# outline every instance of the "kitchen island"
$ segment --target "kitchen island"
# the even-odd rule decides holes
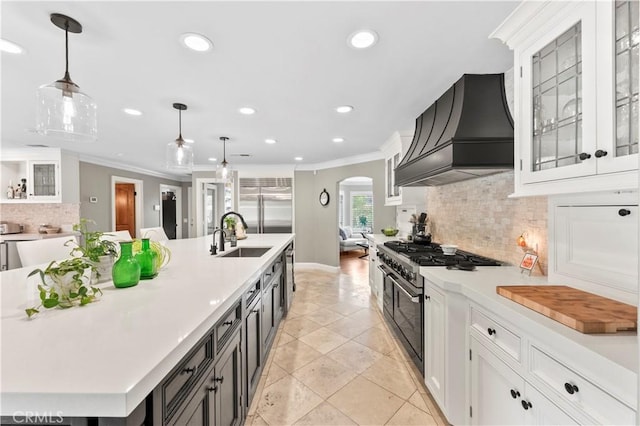
[[[0,380],[0,415],[10,417],[18,413],[46,413],[68,417],[126,417],[136,410],[171,371],[229,310],[239,303],[244,293],[282,256],[285,249],[293,240],[294,234],[261,234],[238,242],[238,247],[271,247],[263,256],[241,258],[213,256],[209,253],[212,236],[168,241],[172,256],[171,262],[154,279],[142,281],[134,288],[116,289],[110,281],[98,286],[104,292],[100,300],[83,307],[44,310],[33,319],[27,319],[24,309],[37,304],[37,277],[26,278],[32,267],[2,272],[0,278],[2,346]]]

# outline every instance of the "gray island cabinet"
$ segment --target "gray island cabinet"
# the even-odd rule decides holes
[[[211,256],[207,251],[210,238],[169,241],[173,261],[154,280],[144,281],[131,289],[116,290],[110,282],[104,284],[102,300],[87,307],[42,312],[35,320],[26,320],[21,314],[31,300],[30,289],[36,285],[25,278],[31,268],[2,273],[2,337],[2,424],[47,423],[79,425],[239,425],[243,422],[256,389],[264,363],[285,310],[286,284],[293,281],[285,252],[292,249],[293,234],[254,235],[238,244],[245,247],[271,247],[263,256],[242,258]],[[67,345],[52,346],[51,352],[35,351],[31,344],[17,345],[21,337],[42,338],[40,333],[73,324],[77,331],[65,337]],[[32,383],[22,380],[7,366],[21,357],[38,368],[28,378]],[[39,370],[41,363],[60,366],[56,374],[69,375],[70,382],[54,384],[48,381],[54,376]],[[72,349],[85,348],[77,363],[50,364],[73,356]],[[77,375],[77,370],[91,366],[97,374]],[[41,343],[51,345],[55,335]],[[83,334],[93,329],[96,335]]]

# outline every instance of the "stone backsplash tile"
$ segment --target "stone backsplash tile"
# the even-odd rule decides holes
[[[36,204],[0,204],[0,217],[2,221],[12,222],[24,225],[24,232],[29,233],[37,233],[40,224],[47,224],[51,226],[59,226],[69,224],[79,223],[80,217],[80,205],[69,203],[40,203]]]
[[[538,251],[540,264],[546,276],[547,270],[547,197],[508,198],[514,187],[514,172],[506,172],[498,174],[436,187],[427,187],[427,196],[428,225],[434,241],[459,245],[460,249],[469,251],[516,265],[520,263],[524,254],[522,249],[516,245],[516,240],[523,232],[527,233],[526,239],[530,246]],[[540,269],[536,267],[535,274],[541,274]]]

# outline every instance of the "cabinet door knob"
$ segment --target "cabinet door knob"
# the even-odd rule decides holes
[[[213,386],[215,387],[209,387],[206,389],[210,392],[217,392],[217,386]]]
[[[214,377],[213,381],[217,383],[223,383],[224,377]]]
[[[572,394],[576,393],[580,390],[579,389],[576,385],[566,382],[564,385],[564,387],[567,393]]]
[[[618,210],[618,214],[623,217],[631,214],[631,211],[628,209],[623,209],[625,208]]]
[[[512,398],[516,399],[516,398],[520,396],[520,395],[519,391],[515,390],[516,389],[511,389],[510,391]]]
[[[425,300],[430,300],[430,296],[429,295],[425,295]]]
[[[591,158],[591,155],[587,153],[580,153],[579,155],[579,159],[583,161],[587,159]]]
[[[600,158],[605,156],[609,153],[608,152],[604,150],[598,149],[595,153],[595,157]]]
[[[521,402],[523,409],[528,410],[530,408],[532,408],[532,404],[529,401],[523,400]]]
[[[489,328],[488,327],[487,331],[490,336],[495,335],[493,334],[497,334],[496,333],[495,329]]]

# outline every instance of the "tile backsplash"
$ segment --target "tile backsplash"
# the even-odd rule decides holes
[[[24,233],[37,233],[38,229],[41,224],[47,224],[53,226],[59,226],[69,224],[79,223],[80,217],[80,205],[69,203],[39,203],[35,204],[0,204],[0,219],[4,221],[16,223],[24,225]]]
[[[428,225],[434,241],[458,245],[460,249],[469,251],[516,265],[522,260],[524,253],[516,243],[517,238],[525,231],[528,245],[538,251],[540,264],[545,276],[547,272],[547,197],[508,198],[514,187],[514,172],[507,172],[436,187],[427,187],[427,199]],[[535,274],[541,274],[540,268],[536,267]]]

